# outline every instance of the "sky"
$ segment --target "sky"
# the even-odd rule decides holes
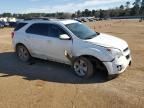
[[[15,13],[38,13],[36,12],[40,13],[42,12],[46,13],[61,12],[70,12],[72,13],[78,10],[82,10],[87,9],[91,10],[93,9],[97,10],[98,9],[106,9],[118,7],[122,4],[125,5],[126,2],[129,1],[132,3],[135,1],[133,0],[0,0],[0,13],[8,12]]]

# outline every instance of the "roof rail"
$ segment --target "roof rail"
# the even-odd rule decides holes
[[[26,20],[24,21],[33,20],[48,20],[49,22],[49,18],[27,18],[23,20]]]

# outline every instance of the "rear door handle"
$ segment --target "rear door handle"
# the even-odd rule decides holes
[[[51,40],[47,40],[48,43],[51,43]]]

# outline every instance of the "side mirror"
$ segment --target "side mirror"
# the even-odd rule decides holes
[[[66,34],[62,34],[62,36],[61,34],[59,38],[62,40],[70,40],[71,38]]]

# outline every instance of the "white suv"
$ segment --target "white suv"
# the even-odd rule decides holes
[[[62,63],[68,64],[72,66],[73,66],[75,72],[78,76],[86,78],[91,76],[95,73],[94,72],[102,70],[107,72],[108,76],[113,76],[118,75],[126,70],[126,69],[131,63],[131,57],[127,42],[121,39],[103,33],[99,33],[92,30],[90,28],[83,24],[74,20],[44,20],[40,19],[38,20],[34,19],[36,20],[23,20],[25,21],[19,23],[12,34],[13,43],[16,53],[20,60],[27,62],[33,57],[39,58],[41,59],[50,60]]]

